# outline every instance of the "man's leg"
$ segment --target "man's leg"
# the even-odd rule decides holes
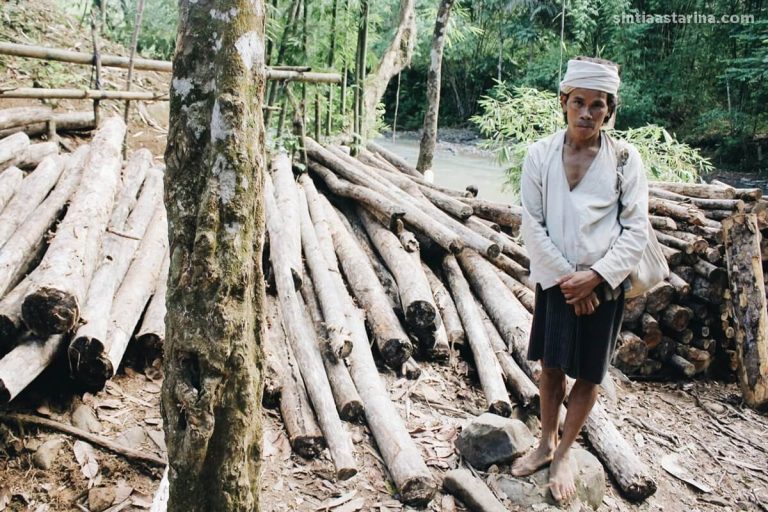
[[[550,467],[550,489],[556,501],[568,501],[575,495],[576,491],[573,472],[571,465],[570,452],[571,447],[584,424],[596,400],[598,393],[598,385],[579,379],[575,383],[569,395],[567,413],[564,423],[562,437],[554,453]]]
[[[537,448],[515,461],[510,472],[515,476],[528,476],[552,461],[557,443],[559,416],[559,410],[565,396],[565,375],[560,368],[542,368],[539,384],[541,428],[541,439]]]

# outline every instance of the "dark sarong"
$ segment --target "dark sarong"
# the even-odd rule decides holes
[[[581,379],[597,384],[601,383],[610,363],[622,323],[624,306],[624,296],[623,289],[616,300],[602,299],[594,314],[577,316],[574,307],[568,304],[559,286],[554,286],[544,291],[537,283],[535,298],[535,304],[528,353],[528,360],[541,360],[544,368],[561,368],[570,378]]]

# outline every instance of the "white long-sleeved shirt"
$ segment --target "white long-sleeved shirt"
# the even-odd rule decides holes
[[[628,158],[623,170],[623,179],[619,178],[617,170],[617,143],[605,133],[601,133],[601,146],[597,155],[579,183],[570,191],[562,159],[565,129],[531,144],[524,161],[521,186],[522,212],[521,232],[530,258],[531,280],[539,284],[545,290],[555,285],[560,278],[577,270],[592,269],[601,275],[612,289],[617,289],[639,262],[648,240],[648,186],[640,155],[634,146],[625,142],[620,145],[628,150]],[[621,215],[619,216],[619,186],[621,186]]]

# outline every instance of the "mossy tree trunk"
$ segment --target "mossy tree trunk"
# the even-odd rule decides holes
[[[427,109],[424,116],[423,131],[417,165],[417,169],[423,174],[431,170],[436,142],[438,122],[440,98],[442,58],[445,41],[445,34],[454,0],[441,0],[437,13],[430,55],[430,65],[427,78]]]
[[[169,135],[166,156],[166,204],[168,212],[171,260],[167,296],[167,331],[161,407],[168,448],[170,492],[168,511],[202,512],[259,510],[260,407],[262,380],[262,355],[264,287],[260,266],[264,227],[262,195],[264,167],[264,129],[261,109],[265,80],[265,17],[263,0],[181,0],[178,40],[173,65]]]

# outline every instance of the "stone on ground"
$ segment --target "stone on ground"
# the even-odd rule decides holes
[[[35,452],[32,457],[32,461],[35,466],[40,469],[47,470],[51,468],[60,450],[60,448],[63,443],[63,439],[52,439],[43,443]]]
[[[474,467],[483,470],[494,464],[501,464],[509,462],[521,455],[534,445],[535,439],[522,421],[514,419],[507,418],[490,413],[485,413],[473,420],[463,428],[456,442],[456,446],[466,461]]]

